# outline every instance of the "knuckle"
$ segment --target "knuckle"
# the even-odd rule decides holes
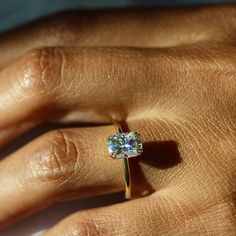
[[[19,83],[22,93],[26,96],[30,96],[30,97],[34,96],[42,98],[42,97],[46,97],[50,95],[55,95],[56,90],[60,84],[62,61],[60,50],[53,48],[36,48],[28,52],[21,58],[20,63],[20,68]]]
[[[31,167],[34,176],[41,181],[56,181],[57,184],[62,185],[66,183],[72,178],[75,173],[78,162],[80,155],[77,145],[74,143],[73,138],[69,132],[70,131],[57,130],[59,131],[54,131],[46,135],[43,140],[38,146],[38,150],[36,152],[36,156]]]

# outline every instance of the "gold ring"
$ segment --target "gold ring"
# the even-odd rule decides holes
[[[136,132],[124,132],[120,122],[114,121],[113,122],[117,130],[117,134],[114,134],[108,137],[108,150],[110,154],[111,157],[115,159],[123,159],[124,163],[124,169],[125,191],[125,195],[126,199],[130,199],[132,196],[132,186],[131,182],[130,165],[129,158],[134,157],[141,155],[143,151],[143,146],[140,134]]]

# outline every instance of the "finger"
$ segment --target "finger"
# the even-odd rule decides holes
[[[0,225],[3,226],[11,223],[18,219],[41,209],[61,199],[77,198],[114,192],[123,190],[124,186],[123,177],[123,163],[109,157],[107,149],[107,137],[116,131],[113,126],[103,126],[105,127],[72,129],[51,132],[39,138],[20,150],[0,162]]]
[[[231,235],[235,230],[235,222],[229,212],[219,209],[219,205],[211,205],[206,207],[202,207],[195,203],[178,198],[178,193],[169,188],[147,197],[110,206],[79,212],[67,217],[45,233],[44,236],[87,235],[102,235],[106,236],[125,235],[133,236],[137,235],[144,236],[148,235],[152,236],[161,235],[206,235],[210,233],[215,234],[221,233],[222,234]]]
[[[168,84],[167,76],[168,68],[172,67],[171,63],[166,64],[166,52],[160,52],[156,58],[154,50],[102,48],[81,49],[77,48],[44,48],[31,51],[1,72],[0,77],[1,84],[0,89],[0,112],[5,115],[1,115],[0,120],[1,128],[24,121],[41,122],[47,120],[68,121],[109,122],[111,116],[116,115],[125,118],[128,113],[136,112],[143,107],[143,101],[151,101],[155,103],[152,95],[158,90],[164,89]],[[151,67],[152,62],[156,66]],[[155,64],[158,59],[158,65]],[[130,91],[125,94],[124,91]],[[11,114],[14,110],[14,116]],[[146,97],[143,99],[144,93]]]
[[[218,7],[212,6],[206,7],[175,9],[137,10],[120,10],[93,12],[77,12],[57,15],[10,33],[1,36],[0,41],[0,67],[4,66],[17,57],[29,50],[37,47],[54,46],[119,46],[152,47],[167,47],[196,42],[206,39],[210,37],[219,38],[227,33],[231,33],[233,29],[224,27],[226,22],[230,26],[230,22],[234,20],[229,12],[234,11],[234,7],[230,6]]]
[[[54,16],[11,33],[2,36],[0,42],[0,49],[1,55],[0,64],[2,67],[7,64],[15,58],[21,55],[31,49],[39,47],[52,46],[138,46],[153,46],[153,28],[157,33],[155,46],[158,46],[158,40],[160,45],[169,40],[177,41],[177,37],[168,37],[166,36],[169,34],[163,24],[166,19],[170,19],[169,22],[177,22],[174,18],[178,17],[179,13],[173,14],[171,18],[167,12],[157,11],[104,11],[102,12],[90,12],[85,13],[81,12],[66,14],[61,14],[55,17]],[[170,32],[173,32],[174,26],[173,28],[173,23],[170,23]]]
[[[164,230],[162,229],[167,229],[166,225],[167,221],[167,209],[165,209],[165,206],[161,207],[156,202],[155,198],[151,196],[139,199],[110,206],[79,212],[72,215],[68,217],[63,220],[58,224],[44,234],[44,236],[49,236],[82,235],[131,235],[157,235],[157,231],[160,235]],[[171,220],[172,216],[169,220]]]
[[[153,108],[158,104],[164,104],[167,111],[166,106],[175,107],[177,103],[176,99],[185,94],[191,94],[187,87],[199,86],[198,82],[189,79],[189,73],[194,75],[205,70],[209,71],[209,62],[205,63],[203,55],[193,49],[189,54],[189,47],[174,49],[142,49],[120,48],[41,48],[29,52],[0,73],[0,111],[2,115],[0,119],[0,128],[4,129],[8,126],[28,121],[40,123],[46,121],[69,122],[97,122],[106,123],[110,122],[111,117],[119,119],[132,119],[153,116]],[[196,62],[196,56],[203,62],[201,69]],[[185,67],[188,60],[189,66]],[[179,94],[179,88],[183,89]],[[14,116],[11,115],[14,110]]]

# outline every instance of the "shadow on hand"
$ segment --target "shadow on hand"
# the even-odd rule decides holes
[[[178,148],[177,142],[173,141],[162,141],[158,142],[150,142],[144,143],[143,147],[144,151],[139,160],[151,166],[161,169],[165,169],[170,168],[180,163],[181,162],[181,158],[179,153]]]
[[[141,156],[135,157],[129,159],[130,171],[132,183],[132,194],[137,197],[142,196],[149,195],[155,191],[151,183],[149,183],[141,167],[141,163],[160,169],[166,169],[171,168],[181,163],[181,159],[179,151],[177,142],[170,140],[165,141],[161,141],[149,142],[143,143],[143,152]],[[129,128],[126,122],[122,121],[120,123],[124,132],[130,132]]]
[[[174,141],[158,141],[156,142],[148,142],[143,144],[143,153],[140,157],[131,158],[129,159],[130,167],[131,177],[133,184],[132,183],[133,188],[132,193],[136,197],[149,195],[155,191],[151,183],[149,183],[141,167],[141,163],[143,163],[158,169],[167,169],[175,166],[181,162],[181,158],[178,149],[178,144]]]

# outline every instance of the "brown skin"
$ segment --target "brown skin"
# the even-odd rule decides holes
[[[143,182],[134,179],[135,192],[137,196],[149,186],[150,195],[115,205],[76,213],[68,217],[45,234],[50,236],[59,235],[186,235],[192,234],[211,235],[233,235],[236,230],[236,121],[235,117],[236,111],[236,7],[231,5],[186,9],[114,11],[98,12],[80,12],[58,15],[7,34],[0,37],[0,122],[1,126],[0,141],[1,145],[39,124],[51,121],[64,122],[100,122],[101,126],[58,130],[47,133],[33,141],[0,162],[0,226],[6,226],[59,200],[84,197],[120,191],[124,189],[122,162],[109,158],[106,145],[106,137],[116,132],[114,126],[109,123],[111,117],[127,120],[129,129],[138,131],[142,136],[146,153],[136,164],[143,175]],[[155,144],[156,150],[150,151],[150,143]],[[171,147],[176,149],[175,154],[170,152]],[[16,125],[20,129],[15,132]]]

